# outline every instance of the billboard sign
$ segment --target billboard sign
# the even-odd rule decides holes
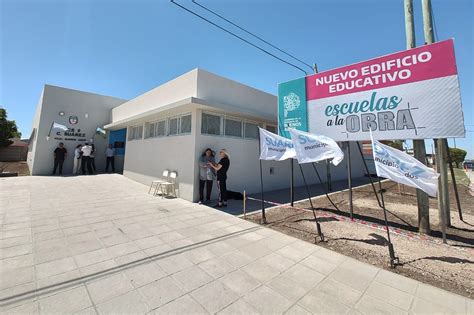
[[[465,133],[458,78],[454,52],[453,39],[395,53],[347,66],[315,74],[302,79],[295,80],[279,85],[279,114],[281,135],[288,136],[287,128],[293,128],[330,137],[337,141],[370,140],[369,130],[373,131],[374,137],[380,140],[397,139],[420,139],[431,138],[464,137]],[[304,94],[306,113],[292,111],[290,116],[282,119],[285,103],[285,97],[293,92],[299,96],[301,108],[301,94]],[[290,124],[294,121],[306,121],[300,126]]]

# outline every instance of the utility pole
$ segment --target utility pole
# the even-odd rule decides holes
[[[446,226],[450,226],[449,188],[448,183],[447,165],[446,161],[447,155],[446,149],[447,151],[446,139],[435,139],[436,145],[437,164],[437,169],[440,174],[438,186],[438,196],[439,218],[444,237]],[[423,19],[425,43],[430,44],[434,43],[434,39],[432,15],[431,0],[422,0]]]
[[[419,189],[416,189],[417,200],[418,208],[418,223],[419,233],[428,234],[430,233],[429,206],[429,198],[427,194],[423,191]],[[413,4],[413,0],[404,0],[405,22],[406,39],[406,43],[407,49],[416,48],[415,32],[414,21]],[[426,155],[425,142],[422,138],[421,140],[413,140],[413,146],[414,154],[415,158],[421,162],[426,165]]]

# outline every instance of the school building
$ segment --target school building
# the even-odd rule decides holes
[[[161,177],[163,170],[177,171],[177,196],[190,201],[198,200],[199,167],[198,161],[203,151],[208,147],[217,152],[224,147],[229,152],[231,165],[228,174],[228,190],[252,192],[260,192],[258,125],[272,132],[277,132],[277,96],[267,93],[201,69],[195,69],[128,101],[116,98],[50,86],[44,88],[33,123],[33,128],[28,156],[28,163],[32,175],[50,175],[53,165],[53,151],[59,142],[64,142],[70,154],[64,166],[64,174],[71,173],[73,148],[79,143],[92,140],[97,150],[95,158],[98,170],[103,171],[105,167],[105,148],[109,142],[116,147],[118,169],[127,177],[147,185],[153,180]],[[287,188],[290,182],[290,162],[262,161],[265,191]],[[357,153],[354,145],[352,157],[353,178],[364,176],[362,160]],[[331,178],[337,180],[347,178],[347,170],[344,162],[335,167],[331,165]],[[47,136],[52,122],[63,124],[71,129],[67,131],[53,130],[48,141]],[[311,165],[302,165],[310,183],[317,183]],[[295,161],[295,185],[303,185],[302,178]],[[318,171],[326,179],[326,163],[318,163]],[[95,133],[98,126],[107,130],[106,138]],[[217,197],[217,187],[213,188],[213,196]]]

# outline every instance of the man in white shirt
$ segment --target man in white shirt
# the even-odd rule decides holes
[[[106,171],[107,173],[109,169],[109,165],[111,165],[112,169],[112,172],[115,172],[114,160],[115,150],[112,145],[113,144],[109,144],[106,150]]]
[[[89,174],[92,174],[91,158],[90,158],[93,148],[86,142],[84,146],[81,148],[82,156],[82,164],[81,162],[82,169],[82,173],[85,174],[86,174],[86,164],[87,166],[87,170]]]
[[[77,175],[78,172],[81,164],[81,150],[82,146],[81,145],[77,145],[74,152],[74,157],[73,170],[73,174],[76,175]]]

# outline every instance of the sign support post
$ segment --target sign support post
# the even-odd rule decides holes
[[[429,206],[429,199],[427,194],[420,189],[416,189],[417,200],[418,208],[418,225],[419,233],[428,234],[430,233]],[[404,0],[405,20],[406,41],[407,49],[416,48],[415,32],[413,9],[413,0]],[[414,157],[422,163],[426,165],[426,156],[425,141],[422,139],[415,139],[413,142]]]
[[[388,246],[390,259],[390,264],[391,268],[395,268],[398,263],[399,265],[399,258],[395,256],[395,253],[393,245],[391,241],[390,234],[387,217],[386,211],[383,194],[384,190],[381,183],[380,179],[379,177],[378,182],[378,183],[380,191],[382,207],[384,215],[385,226],[387,233]]]
[[[350,219],[353,220],[353,203],[352,184],[352,180],[351,161],[351,157],[350,142],[348,141],[346,142],[347,146],[347,163],[348,179],[349,199],[349,203]]]
[[[454,172],[452,160],[447,139],[445,139],[446,141],[446,148],[448,160],[448,163],[450,168],[451,176],[453,184],[458,211],[460,220],[463,221],[462,211],[461,206],[456,180]]]
[[[291,172],[290,197],[290,202],[292,208],[294,205],[294,167],[293,158],[290,158]]]
[[[357,142],[358,149],[360,153],[364,166],[365,169],[368,175],[372,188],[374,192],[379,206],[382,207],[382,205],[378,196],[378,194],[372,178],[370,173],[361,148],[360,144],[357,140],[356,144]]]
[[[260,131],[259,129],[259,160],[260,174],[261,192],[261,197],[262,215],[262,224],[266,224],[267,223],[266,219],[265,208],[264,194],[263,177],[262,165],[262,161],[260,158],[261,150]]]
[[[450,217],[449,194],[449,189],[447,177],[446,150],[446,146],[443,137],[435,140],[437,143],[437,167],[440,174],[439,181],[438,200],[440,219],[443,215],[445,220],[439,220],[444,222],[444,228],[450,225]],[[432,16],[431,0],[422,0],[424,35],[426,44],[431,44],[435,42],[434,38]]]
[[[320,237],[321,241],[324,241],[324,235],[321,230],[320,224],[317,218],[313,205],[310,193],[309,188],[307,184],[303,170],[301,164],[298,164],[303,178],[304,184],[307,192],[309,203],[310,201],[311,210],[312,210],[316,225],[318,236]]]

